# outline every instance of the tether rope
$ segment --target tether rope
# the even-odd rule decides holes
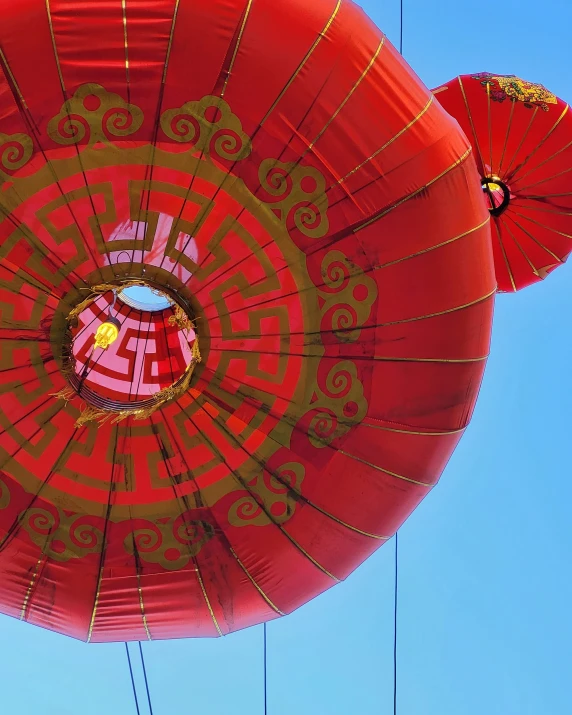
[[[141,642],[138,642],[139,649],[142,666],[144,678],[146,693],[149,707],[150,715],[153,715],[153,710],[151,701],[149,688],[144,657]]]
[[[397,627],[398,605],[398,535],[396,532],[395,537],[395,560],[394,583],[394,639],[393,662],[393,673],[394,677],[393,694],[393,713],[396,715],[397,711]]]
[[[265,622],[263,625],[263,639],[264,661],[264,715],[267,715],[267,625]]]
[[[128,645],[126,642],[125,646],[127,657],[130,675],[134,698],[137,715],[140,715],[140,711],[137,694],[133,672],[131,660]]]

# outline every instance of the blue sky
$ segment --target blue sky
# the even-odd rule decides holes
[[[491,356],[473,422],[453,457],[440,483],[400,531],[400,579],[398,712],[402,715],[565,715],[571,714],[572,602],[570,505],[572,500],[569,409],[572,390],[572,299],[570,266],[564,266],[541,284],[497,301]],[[268,625],[270,715],[387,715],[392,709],[393,542],[384,547],[346,581],[287,618]],[[433,87],[459,73],[478,71],[512,73],[543,84],[572,102],[571,49],[572,4],[567,0],[505,0],[500,4],[458,0],[405,0],[404,54],[424,82]],[[135,715],[123,644],[88,646],[0,616],[1,715]],[[216,641],[181,641],[144,644],[155,714],[255,715],[262,712],[262,626]],[[363,5],[392,40],[398,40],[399,1],[364,0]]]

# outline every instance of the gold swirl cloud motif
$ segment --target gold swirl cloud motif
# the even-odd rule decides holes
[[[27,532],[34,543],[41,548],[44,554],[57,561],[64,562],[83,557],[88,554],[101,552],[103,541],[103,532],[92,523],[90,517],[73,515],[69,516],[63,511],[53,512],[40,508],[33,508],[21,515],[22,526]]]
[[[84,144],[92,147],[99,142],[109,144],[113,138],[122,138],[134,134],[142,125],[144,116],[140,108],[124,101],[119,95],[106,91],[100,84],[90,83],[79,87],[71,99],[63,104],[59,114],[50,120],[47,131],[50,138],[55,142],[62,145]]]
[[[281,466],[277,471],[276,476],[263,472],[254,477],[248,484],[249,495],[240,498],[231,506],[228,516],[229,523],[234,527],[251,526],[266,526],[272,523],[282,524],[289,520],[294,513],[305,474],[304,466],[298,463],[291,462]]]
[[[363,385],[358,376],[356,365],[350,361],[341,361],[332,367],[326,378],[325,383],[315,394],[310,409],[314,414],[310,423],[308,435],[311,444],[318,449],[328,446],[336,439],[343,436],[364,419],[367,413],[368,406],[363,389]]]
[[[370,317],[373,305],[378,295],[377,285],[374,279],[365,273],[362,268],[352,263],[345,254],[337,250],[327,252],[322,263],[321,270],[324,286],[320,291],[320,297],[323,302],[321,310],[323,319],[327,319],[327,324],[322,323],[322,327],[327,330],[332,329],[337,338],[342,342],[351,343],[356,342],[360,337],[362,328]]]
[[[0,133],[0,184],[10,179],[13,173],[25,166],[32,156],[33,152],[33,142],[30,136],[20,133],[9,135]]]
[[[295,163],[285,163],[270,158],[261,162],[259,170],[259,179],[261,186],[272,198],[267,202],[269,207],[278,214],[281,221],[290,232],[294,227],[305,236],[318,239],[324,237],[329,230],[328,209],[328,201],[325,178],[317,169]]]
[[[243,130],[240,119],[233,114],[228,104],[222,99],[212,96],[206,96],[201,100],[187,102],[179,108],[167,110],[161,115],[161,127],[166,136],[177,143],[188,144],[190,150],[232,161],[239,161],[250,155],[252,148],[250,138]]]

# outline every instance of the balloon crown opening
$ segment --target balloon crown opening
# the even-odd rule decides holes
[[[110,421],[115,424],[130,416],[136,419],[146,419],[165,404],[187,392],[196,366],[201,360],[198,334],[191,308],[175,291],[138,279],[125,279],[116,282],[94,285],[85,289],[86,296],[79,301],[68,314],[66,333],[62,348],[62,372],[69,385],[51,396],[66,402],[79,401],[79,416],[76,421],[76,428],[91,422],[100,425]],[[141,377],[146,358],[153,355],[150,345],[160,338],[165,342],[164,359],[169,362],[171,382],[150,393],[141,394],[140,385],[135,385],[136,372]],[[126,372],[126,394],[117,397],[105,386],[105,371],[110,369],[109,360],[116,360],[115,368]],[[122,368],[125,352],[130,350],[129,343],[111,349],[125,329],[124,340],[133,340],[134,324],[141,334],[135,336],[135,341],[141,339],[142,345],[136,344],[134,360],[142,362],[139,370]],[[178,372],[173,370],[167,333],[175,337],[175,344],[181,351]],[[131,313],[135,313],[132,325],[126,325]],[[93,337],[89,340],[89,331],[94,332]],[[155,344],[155,354],[160,349]]]
[[[490,175],[481,178],[481,187],[487,199],[488,207],[489,211],[492,216],[500,216],[509,206],[511,195],[509,187],[497,175]]]

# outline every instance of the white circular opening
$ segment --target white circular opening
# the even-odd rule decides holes
[[[159,312],[165,310],[173,305],[173,301],[162,292],[147,286],[129,286],[122,291],[119,295],[119,299],[129,306],[137,310],[149,312]]]

